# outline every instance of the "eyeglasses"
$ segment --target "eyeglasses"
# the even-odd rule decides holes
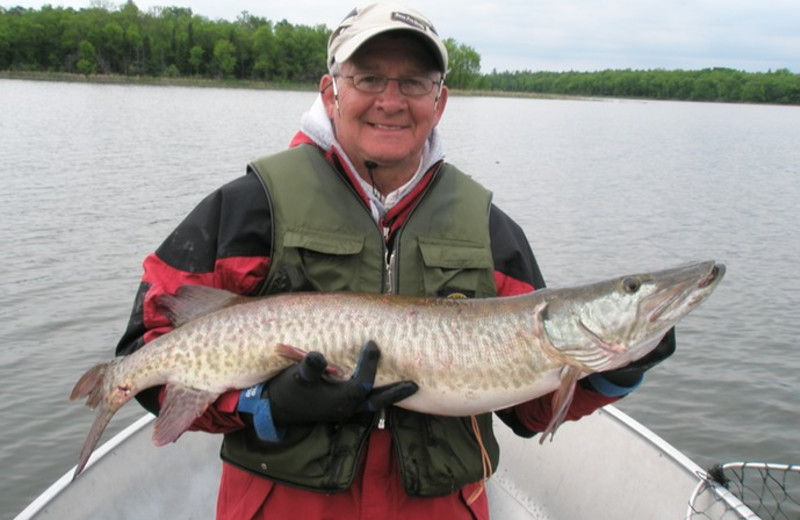
[[[337,76],[351,81],[356,89],[362,92],[373,94],[378,94],[384,92],[388,85],[389,81],[396,81],[399,89],[402,94],[411,97],[416,97],[423,96],[430,93],[433,89],[435,85],[440,85],[442,81],[436,81],[427,77],[404,77],[394,78],[368,73],[360,73],[352,75],[341,75]]]

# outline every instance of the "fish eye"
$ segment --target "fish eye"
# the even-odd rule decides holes
[[[632,294],[636,293],[639,289],[641,285],[639,281],[631,277],[627,277],[622,280],[622,284],[623,288],[627,293]]]

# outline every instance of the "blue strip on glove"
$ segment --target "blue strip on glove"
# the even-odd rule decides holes
[[[276,442],[280,440],[283,432],[278,430],[274,423],[268,398],[261,398],[265,383],[260,383],[241,391],[237,407],[237,411],[251,414],[255,431],[260,440],[271,442]]]
[[[618,397],[625,396],[639,387],[644,379],[644,374],[641,374],[638,379],[633,385],[625,387],[613,383],[604,377],[602,373],[594,373],[586,377],[595,391],[606,397]]]

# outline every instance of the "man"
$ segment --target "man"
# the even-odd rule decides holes
[[[489,192],[444,160],[444,150],[436,127],[447,105],[447,50],[428,19],[412,9],[375,3],[352,11],[332,34],[328,46],[328,73],[320,80],[320,96],[303,119],[289,150],[252,162],[246,175],[216,190],[191,213],[144,264],[145,271],[128,330],[117,347],[118,354],[125,355],[172,327],[156,306],[158,296],[185,284],[204,284],[250,295],[302,290],[382,292],[447,297],[488,297],[513,295],[545,287],[538,266],[521,229],[491,202]],[[491,414],[472,419],[436,417],[411,412],[392,406],[417,390],[413,381],[372,389],[380,345],[366,344],[355,376],[348,382],[330,383],[319,377],[327,361],[317,352],[260,386],[225,394],[192,426],[196,429],[225,434],[222,450],[223,470],[217,509],[219,519],[284,518],[488,518],[488,502],[481,488],[485,473],[498,465],[498,448],[492,432]],[[653,361],[652,356],[638,366],[588,378],[578,388],[567,418],[575,420],[633,390]],[[530,436],[543,431],[553,414],[550,395],[497,414],[519,435]],[[137,396],[146,408],[158,412],[162,390],[156,387]],[[671,353],[675,343],[669,334],[656,361]]]

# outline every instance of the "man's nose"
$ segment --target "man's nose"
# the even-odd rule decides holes
[[[399,80],[395,79],[389,79],[385,90],[378,95],[378,100],[382,106],[389,107],[400,107],[405,105],[407,98],[400,90],[399,84]]]

